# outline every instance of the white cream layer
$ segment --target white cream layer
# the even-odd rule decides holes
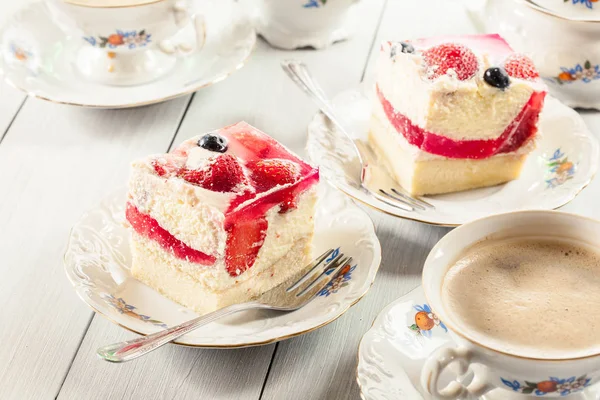
[[[484,71],[493,64],[489,56],[484,54],[478,56],[479,70],[473,78],[461,81],[449,75],[444,75],[433,80],[428,79],[423,57],[418,54],[409,54],[398,52],[394,58],[390,57],[390,43],[383,43],[376,70],[376,81],[385,98],[392,104],[395,110],[409,118],[416,125],[428,131],[456,140],[491,139],[499,137],[510,123],[520,112],[528,101],[534,91],[544,91],[544,83],[511,78],[511,85],[503,90],[488,85],[483,79]]]

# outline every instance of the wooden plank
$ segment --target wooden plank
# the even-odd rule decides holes
[[[56,396],[89,323],[92,313],[76,296],[63,272],[62,257],[70,228],[83,212],[97,203],[105,194],[126,183],[130,159],[154,152],[164,151],[170,143],[190,96],[162,104],[137,109],[117,111],[89,110],[29,99],[15,120],[0,147],[0,243],[0,274],[5,277],[0,281],[0,338],[0,384],[3,399],[42,399]]]
[[[117,341],[130,339],[136,335],[129,333],[97,315],[93,321],[58,398],[59,400],[82,399],[90,400],[131,399],[175,399],[179,400],[192,399],[258,399],[273,351],[274,345],[244,349],[228,350],[210,350],[189,348],[171,345],[162,348],[140,359],[125,364],[110,364],[96,357],[95,350],[100,346]]]
[[[197,92],[176,137],[176,143],[197,134],[244,120],[264,130],[295,150],[303,150],[306,136],[306,127],[316,109],[284,74],[279,65],[282,59],[290,57],[305,60],[316,75],[321,77],[327,90],[334,94],[352,82],[357,82],[363,70],[363,62],[369,51],[384,0],[360,3],[365,12],[359,31],[351,41],[338,44],[324,51],[303,50],[291,52],[274,49],[261,41],[247,66],[223,82]],[[99,319],[95,318],[69,373],[59,397],[67,399],[76,398],[131,398],[258,399],[275,345],[252,349],[227,351],[178,348],[172,345],[145,358],[120,366],[98,361],[92,354],[98,346],[117,340],[126,339],[126,335]],[[286,398],[284,393],[278,398]]]
[[[356,369],[358,344],[376,316],[386,305],[419,285],[423,263],[430,249],[449,229],[441,228],[404,220],[367,210],[375,223],[383,251],[382,264],[375,283],[365,298],[338,320],[324,328],[296,339],[279,343],[262,399],[267,400],[285,398],[289,400],[298,399],[342,399],[359,398],[359,390],[356,381]],[[421,3],[398,0],[388,0],[373,51],[361,59],[369,61],[365,79],[369,81],[374,62],[379,50],[379,43],[384,40],[395,40],[449,33],[472,33],[472,28],[466,17],[455,3],[439,0],[429,2],[426,8]],[[358,73],[352,81],[346,81],[347,86],[356,85],[361,77]],[[360,59],[357,54],[355,64]]]

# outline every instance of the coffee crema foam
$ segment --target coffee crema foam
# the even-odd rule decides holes
[[[449,269],[444,278],[441,295],[445,310],[461,331],[481,344],[500,351],[525,357],[553,359],[575,358],[600,353],[600,249],[561,239],[536,237],[513,239],[484,241],[467,250]]]

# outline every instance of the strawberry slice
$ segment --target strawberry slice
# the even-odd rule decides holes
[[[251,177],[258,192],[262,192],[267,191],[276,186],[295,183],[298,179],[300,175],[300,169],[299,165],[289,160],[279,159],[265,159],[253,163],[249,163],[247,166],[251,171]]]
[[[185,244],[159,225],[157,220],[148,215],[141,212],[132,203],[128,202],[126,208],[126,218],[136,232],[142,236],[157,242],[163,248],[171,252],[176,257],[193,263],[197,263],[203,265],[213,265],[216,261],[215,257],[204,253],[194,249]]]
[[[259,251],[263,244],[268,228],[268,223],[265,216],[257,219],[249,218],[241,218],[227,228],[228,233],[225,252],[225,263],[227,271],[232,277],[236,277],[253,266]]]
[[[181,158],[168,156],[166,157],[160,157],[151,161],[150,163],[154,170],[157,175],[161,177],[168,177],[175,174],[180,170],[180,166],[183,162]]]
[[[197,170],[192,170],[185,168],[180,171],[179,176],[188,182],[202,187],[209,190],[219,192],[230,192],[240,184],[246,183],[246,178],[241,166],[235,157],[228,154],[224,154],[210,160],[208,164],[201,169]]]
[[[512,54],[505,60],[504,67],[507,72],[509,76],[522,79],[529,80],[533,80],[539,77],[539,73],[536,68],[532,60],[528,57],[522,54],[516,53]]]
[[[448,73],[451,69],[455,71],[456,75],[459,80],[465,80],[474,76],[478,68],[478,62],[476,56],[470,49],[463,45],[455,43],[445,43],[430,48],[423,52],[424,59],[428,66],[430,71],[429,78],[434,79]]]

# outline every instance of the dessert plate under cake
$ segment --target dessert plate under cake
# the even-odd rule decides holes
[[[320,292],[316,299],[300,310],[290,313],[281,313],[262,311],[248,311],[212,323],[178,339],[175,343],[184,345],[202,347],[244,347],[274,342],[314,330],[338,318],[367,292],[373,282],[381,260],[381,249],[370,218],[348,198],[325,183],[319,183],[313,243],[313,256],[320,254],[328,248],[338,248],[356,261],[330,286]],[[106,198],[100,205],[86,213],[72,229],[64,260],[66,272],[80,297],[93,309],[113,322],[131,331],[141,334],[148,334],[193,318],[198,314],[170,300],[131,276],[131,252],[129,244],[130,236],[125,219],[125,187]]]
[[[599,147],[596,139],[576,112],[548,95],[539,122],[540,135],[535,149],[528,158],[518,179],[501,185],[447,194],[423,197],[436,208],[422,210],[406,211],[385,204],[360,189],[353,178],[360,172],[360,165],[351,146],[322,113],[318,113],[309,125],[307,148],[311,161],[320,167],[320,176],[353,198],[381,211],[399,217],[437,225],[455,226],[493,214],[526,209],[556,209],[568,203],[592,180],[598,168]],[[368,159],[369,171],[374,186],[385,188],[398,185],[391,179],[383,162],[376,158],[366,145],[371,115],[371,102],[365,93],[372,93],[371,84],[365,86],[365,90],[351,90],[340,94],[334,100],[334,105],[355,139],[365,150],[362,155]]]

